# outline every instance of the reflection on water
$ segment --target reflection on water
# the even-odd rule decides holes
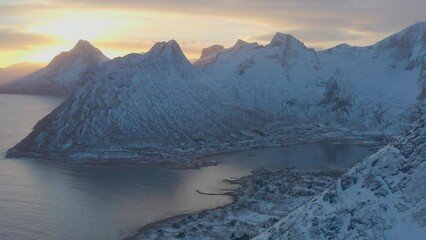
[[[231,188],[222,179],[247,175],[254,168],[262,166],[271,168],[287,166],[299,167],[328,166],[332,165],[349,166],[370,153],[365,147],[319,143],[276,148],[262,149],[210,156],[223,163],[219,165],[195,170],[185,170],[175,171],[143,166],[135,167],[99,166],[91,167],[28,159],[4,159],[0,156],[0,239],[113,239],[122,238],[135,232],[140,226],[172,216],[218,206],[229,203],[231,199],[225,196],[211,196],[196,194],[197,189],[207,192],[217,192],[224,188]],[[45,97],[36,97],[0,94],[0,151],[3,153],[28,134],[35,123],[60,103],[61,99]]]
[[[162,169],[146,167],[86,167],[30,160],[12,160],[0,161],[0,222],[2,226],[1,233],[8,237],[15,236],[19,239],[39,239],[47,234],[54,239],[62,238],[67,239],[74,239],[105,238],[115,239],[120,236],[120,230],[125,234],[136,230],[140,226],[181,212],[197,210],[223,203],[223,199],[211,198],[201,195],[196,195],[181,182],[186,179],[186,174]],[[189,195],[195,195],[188,201]]]
[[[310,143],[294,145],[284,147],[257,149],[246,151],[227,154],[221,154],[208,157],[209,158],[221,162],[232,162],[229,164],[236,164],[240,169],[243,164],[247,169],[252,169],[259,166],[259,160],[264,158],[267,162],[266,167],[272,168],[281,167],[295,167],[300,168],[309,167],[325,167],[334,165],[338,166],[349,167],[370,153],[369,149],[363,146],[343,145],[336,145],[328,143],[318,142],[320,143]]]

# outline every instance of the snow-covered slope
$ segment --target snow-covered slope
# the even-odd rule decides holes
[[[351,47],[344,44],[331,49],[319,52],[318,55],[324,70],[331,81],[333,88],[325,90],[330,93],[338,92],[341,98],[346,99],[350,105],[349,111],[373,127],[377,123],[384,126],[392,125],[401,120],[398,115],[403,114],[424,99],[426,75],[426,23],[417,23],[371,46],[365,47]]]
[[[0,71],[0,85],[2,85],[13,81],[17,79],[32,73],[46,66],[46,64],[44,63],[40,63],[25,62],[21,63],[15,64],[5,68],[1,68]]]
[[[242,49],[251,49],[256,48],[260,46],[258,43],[249,43],[239,39],[232,47],[225,49],[223,46],[219,45],[213,45],[209,47],[202,50],[201,58],[194,62],[194,65],[199,67],[200,68],[205,67],[213,63],[217,60],[219,54],[226,53],[234,53],[239,50]]]
[[[58,55],[44,68],[36,72],[16,80],[1,87],[0,88],[0,93],[32,94],[65,95],[73,91],[73,86],[75,82],[79,80],[82,74],[89,66],[99,64],[105,61],[109,60],[101,51],[93,46],[88,41],[80,40],[75,46],[74,48],[67,52],[63,52]]]
[[[193,63],[205,73],[210,76],[217,91],[223,91],[227,92],[229,96],[237,102],[249,106],[273,116],[281,117],[296,114],[296,112],[292,112],[290,108],[297,104],[300,108],[304,108],[305,102],[311,103],[313,98],[319,98],[322,93],[316,89],[321,79],[321,74],[319,62],[316,53],[313,49],[306,48],[304,44],[292,36],[287,34],[277,33],[272,40],[270,44],[263,46],[252,44],[247,45],[237,48],[233,47],[225,51],[219,52],[214,60],[207,64]]]
[[[267,46],[243,47],[236,51],[222,51],[201,59],[193,64],[210,76],[212,86],[218,91],[225,92],[235,101],[262,111],[279,119],[295,118],[303,121],[340,122],[354,127],[373,128],[381,127],[386,128],[401,120],[401,114],[406,115],[418,102],[426,98],[426,66],[425,62],[426,52],[426,23],[418,23],[371,46],[363,47],[352,47],[345,44],[326,50],[317,52],[304,46],[304,44],[289,34],[277,33]]]
[[[200,59],[199,59],[193,63],[197,65],[207,65],[213,62],[216,58],[218,53],[226,50],[225,49],[222,45],[213,45],[211,46],[203,49],[201,54]]]
[[[77,90],[50,114],[37,123],[32,133],[8,152],[8,156],[17,156],[36,155],[74,159],[81,158],[109,159],[114,158],[129,159],[133,158],[137,159],[150,154],[162,154],[168,152],[184,151],[184,148],[205,142],[208,144],[232,142],[245,137],[241,130],[251,130],[264,122],[257,113],[241,109],[230,105],[228,100],[216,94],[202,83],[203,75],[188,61],[175,41],[171,41],[157,43],[147,54],[131,54],[90,68],[84,75]]]
[[[424,239],[426,233],[426,115],[416,122],[411,130],[406,132],[393,143],[385,147],[355,166],[341,177],[336,185],[304,206],[298,208],[255,239],[260,240],[287,239]]]

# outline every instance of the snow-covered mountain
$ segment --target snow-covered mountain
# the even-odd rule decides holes
[[[344,44],[319,52],[308,48],[301,42],[289,34],[276,33],[269,45],[263,46],[242,47],[233,51],[215,49],[194,64],[212,79],[211,85],[219,92],[224,92],[237,102],[264,112],[279,119],[296,119],[304,121],[339,122],[355,127],[370,128],[387,127],[399,121],[401,114],[406,114],[421,100],[426,96],[425,52],[426,40],[426,23],[418,23],[373,45],[365,47],[354,47]]]
[[[202,83],[204,76],[188,61],[175,41],[156,43],[151,50],[145,54],[132,54],[92,67],[83,75],[76,91],[70,96],[55,110],[36,124],[32,133],[8,152],[7,156],[31,156],[58,157],[72,159],[113,159],[139,159],[152,154],[161,154],[166,150],[175,151],[184,151],[185,146],[190,146],[204,142],[208,144],[232,142],[245,137],[241,130],[252,130],[264,122],[257,113],[232,106],[228,100],[216,94]]]
[[[368,47],[353,47],[342,45],[318,53],[323,69],[330,80],[325,92],[330,95],[338,95],[337,99],[344,99],[348,104],[349,111],[357,117],[372,126],[376,123],[385,126],[394,124],[401,120],[397,116],[416,106],[424,99],[426,75],[426,23],[417,23],[407,28]],[[336,101],[331,101],[333,107],[337,105]]]
[[[246,44],[240,47],[235,48],[238,44],[228,50],[220,51],[209,64],[199,64],[206,62],[202,59],[194,63],[199,68],[205,73],[210,76],[217,91],[222,91],[227,92],[229,96],[237,102],[254,108],[273,116],[280,117],[291,115],[290,108],[297,104],[301,108],[305,108],[305,102],[310,103],[321,96],[322,92],[317,89],[320,83],[322,75],[318,58],[316,53],[313,49],[309,49],[301,42],[292,36],[287,34],[277,33],[273,38],[270,44],[263,46],[255,44]],[[296,112],[292,114],[298,114],[299,110]]]
[[[406,132],[393,143],[383,148],[373,155],[367,158],[343,175],[339,181],[331,188],[307,204],[298,208],[255,239],[259,240],[288,239],[423,239],[426,235],[426,140],[426,115],[416,122],[411,130]]]
[[[226,49],[221,45],[213,45],[209,47],[202,50],[201,58],[194,62],[194,65],[198,66],[200,68],[204,67],[211,64],[215,62],[218,56],[218,54],[225,53],[234,53],[239,50],[244,48],[245,49],[250,49],[255,48],[261,46],[257,43],[249,43],[240,39],[231,47]]]
[[[233,47],[226,49],[220,46],[213,46],[203,51],[202,58],[193,65],[186,58],[175,41],[157,43],[147,54],[133,54],[89,67],[59,60],[92,52],[97,53],[98,63],[107,59],[99,57],[100,52],[84,41],[80,41],[74,49],[55,58],[46,69],[74,69],[71,73],[60,79],[74,86],[77,90],[58,108],[38,123],[32,133],[7,154],[11,156],[23,156],[37,153],[45,156],[79,158],[89,157],[102,158],[138,158],[146,153],[163,154],[166,147],[168,153],[185,152],[198,142],[205,146],[227,142],[231,144],[244,139],[248,129],[255,130],[262,123],[259,114],[271,119],[294,123],[340,123],[352,130],[390,129],[398,129],[422,115],[426,80],[426,23],[418,23],[373,45],[365,47],[353,47],[343,44],[327,50],[317,52],[307,47],[300,41],[288,34],[277,33],[269,44],[264,46],[239,40]],[[268,132],[279,132],[282,121],[268,126]],[[86,71],[75,71],[74,65],[85,67]]]
[[[217,56],[218,53],[223,51],[226,49],[221,45],[213,45],[209,47],[202,49],[202,52],[200,58],[196,61],[193,63],[200,66],[201,65],[205,66],[213,62]]]
[[[96,65],[108,60],[109,60],[100,50],[91,45],[88,41],[80,40],[70,51],[61,53],[55,57],[53,59],[46,67],[36,72],[18,79],[12,82],[0,87],[0,92],[3,93],[26,94],[32,94],[37,95],[41,94],[52,95],[65,95],[72,92],[74,83],[79,80],[81,76],[88,67],[92,65]]]
[[[46,64],[45,63],[41,63],[23,62],[24,63],[20,63],[9,66],[4,68],[0,68],[0,85],[2,85],[13,81],[17,79],[32,73],[46,66]]]

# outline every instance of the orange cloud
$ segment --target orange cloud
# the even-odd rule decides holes
[[[18,32],[13,30],[7,29],[0,29],[0,49],[32,49],[39,45],[44,45],[57,44],[58,40],[56,37],[47,35],[31,33],[22,32]]]

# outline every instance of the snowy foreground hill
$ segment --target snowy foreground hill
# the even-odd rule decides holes
[[[288,34],[276,33],[269,45],[263,46],[256,43],[246,43],[240,40],[235,46],[228,49],[216,45],[204,50],[201,58],[194,64],[212,79],[211,86],[218,91],[225,92],[235,101],[263,112],[278,119],[286,119],[291,118],[306,122],[312,121],[326,123],[340,123],[365,129],[392,128],[404,118],[408,118],[419,103],[426,98],[426,23],[418,23],[373,45],[365,47],[354,47],[344,44],[319,52],[308,48],[300,41]]]
[[[241,130],[253,130],[265,121],[255,112],[233,106],[229,101],[207,88],[202,82],[203,75],[188,61],[175,41],[159,42],[146,54],[131,54],[90,68],[82,77],[78,89],[50,114],[37,123],[32,133],[8,152],[7,156],[37,156],[87,160],[92,159],[144,159],[155,160],[154,155],[163,154],[169,149],[176,155],[178,151],[185,151],[188,145],[234,142],[247,136]]]
[[[20,94],[43,95],[65,95],[69,94],[74,90],[74,86],[81,76],[87,69],[90,65],[96,65],[109,60],[101,51],[93,46],[88,41],[80,40],[75,46],[74,48],[67,52],[63,52],[56,56],[46,67],[28,75],[17,79],[0,87],[0,93]]]
[[[259,240],[286,239],[423,239],[426,235],[426,135],[426,115],[415,123],[413,129],[406,132],[393,143],[388,145],[355,166],[342,176],[340,180],[331,188],[305,205],[298,208],[261,235],[254,239]]]

